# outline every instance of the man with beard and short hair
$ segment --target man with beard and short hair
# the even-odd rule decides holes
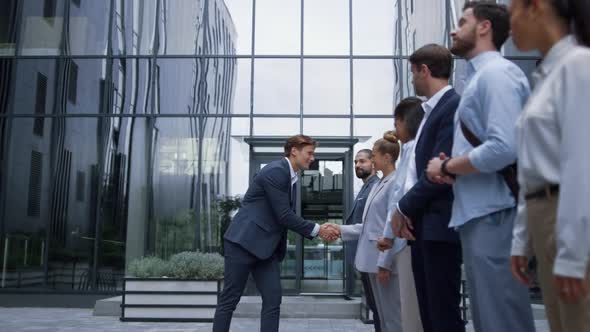
[[[452,53],[468,60],[468,80],[455,116],[453,148],[450,158],[444,152],[429,162],[427,173],[430,180],[436,182],[453,183],[454,199],[450,227],[458,230],[461,241],[464,266],[469,291],[470,305],[475,331],[535,331],[527,287],[517,281],[511,274],[510,255],[513,224],[516,211],[514,193],[517,189],[510,185],[510,177],[504,177],[498,173],[516,161],[515,125],[530,92],[527,77],[517,65],[503,58],[498,51],[508,37],[510,29],[509,15],[506,7],[491,1],[467,2],[456,31],[452,32]]]
[[[379,182],[379,178],[376,174],[371,160],[372,156],[372,150],[368,149],[364,149],[357,152],[354,162],[356,176],[363,181],[363,185],[356,197],[349,215],[345,220],[346,225],[358,224],[362,223],[362,218],[365,206],[366,200],[373,186]],[[380,322],[372,290],[369,281],[369,277],[367,273],[361,272],[361,279],[365,296],[369,307],[373,313],[374,326],[376,332],[380,332]],[[354,265],[358,241],[348,241],[345,246],[345,252],[346,266],[348,271],[352,271],[352,273],[347,273],[348,276],[354,275],[355,268]],[[354,278],[349,278],[347,285],[347,292],[350,296],[354,291]]]

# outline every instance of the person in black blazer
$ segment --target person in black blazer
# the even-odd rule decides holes
[[[448,83],[452,70],[452,54],[442,46],[431,44],[420,48],[411,55],[410,59],[413,82],[417,95],[426,97],[427,101],[422,104],[425,114],[416,138],[414,163],[409,166],[405,187],[409,189],[399,202],[396,210],[392,217],[392,226],[396,235],[412,241],[412,264],[422,323],[425,332],[438,331],[450,332],[465,331],[465,324],[461,317],[460,310],[461,250],[458,234],[448,227],[451,216],[453,197],[451,185],[430,182],[424,172],[430,159],[437,157],[440,152],[450,153],[452,148],[454,115],[461,98]]]
[[[284,147],[285,157],[268,164],[255,176],[242,201],[242,205],[230,224],[224,236],[225,261],[224,288],[220,296],[214,317],[213,332],[229,332],[232,315],[242,295],[249,275],[252,274],[262,298],[261,332],[277,332],[279,327],[280,307],[282,295],[280,280],[280,263],[286,255],[287,231],[292,230],[309,239],[319,236],[328,241],[335,241],[340,233],[332,228],[306,221],[295,213],[297,171],[308,169],[314,158],[316,142],[306,135],[297,135],[288,139]]]

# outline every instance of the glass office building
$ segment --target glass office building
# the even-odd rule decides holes
[[[184,250],[218,251],[221,244],[219,200],[244,193],[253,174],[271,160],[281,157],[284,138],[303,132],[321,142],[313,168],[301,174],[298,210],[303,217],[320,222],[342,223],[362,182],[355,178],[352,163],[355,151],[369,147],[385,131],[393,128],[392,109],[401,98],[413,95],[408,57],[416,48],[431,42],[449,46],[449,33],[455,28],[464,0],[3,0],[0,9],[0,291],[110,293],[119,291],[128,261],[146,255],[165,257]],[[345,286],[354,276],[343,264],[343,245],[310,241],[289,233],[289,253],[281,271],[286,294],[321,293],[341,294],[357,292]],[[502,51],[528,73],[535,67],[536,54],[520,54],[508,43]],[[465,62],[456,59],[454,84],[460,92]]]

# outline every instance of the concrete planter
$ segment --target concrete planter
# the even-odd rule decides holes
[[[155,322],[161,321],[184,322],[212,322],[222,287],[222,280],[190,280],[167,278],[125,278],[121,307],[121,321],[132,321]]]

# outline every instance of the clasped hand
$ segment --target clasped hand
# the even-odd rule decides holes
[[[341,235],[340,229],[340,225],[328,223],[325,223],[320,226],[320,230],[318,235],[324,240],[328,242],[332,242],[337,240]]]
[[[392,214],[391,225],[394,235],[399,238],[403,238],[408,240],[415,241],[416,240],[412,232],[414,229],[412,221],[404,216],[397,210]]]

